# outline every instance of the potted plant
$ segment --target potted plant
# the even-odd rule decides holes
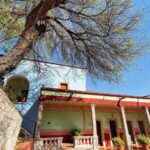
[[[75,128],[76,129],[72,129],[71,132],[72,136],[80,136],[81,132],[81,129]]]
[[[139,135],[137,138],[137,142],[142,146],[142,150],[150,150],[150,137],[143,135]]]
[[[73,139],[74,148],[75,147],[77,146],[77,142],[80,137],[81,133],[81,129],[75,128],[71,130],[71,134]]]
[[[124,150],[125,148],[125,142],[119,137],[114,137],[112,140],[114,147],[115,150]]]

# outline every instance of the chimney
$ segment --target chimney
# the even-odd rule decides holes
[[[60,83],[60,89],[63,90],[68,90],[68,84],[66,83]]]

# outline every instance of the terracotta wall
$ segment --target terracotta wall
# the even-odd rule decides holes
[[[33,140],[26,140],[28,141],[24,141],[17,143],[16,148],[16,150],[33,150]]]

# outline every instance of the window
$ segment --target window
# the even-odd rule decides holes
[[[96,121],[97,130],[98,140],[99,144],[102,145],[102,135],[101,126],[101,122],[100,121]]]
[[[141,134],[145,134],[145,130],[144,123],[143,121],[138,121],[138,124]]]
[[[117,137],[117,128],[116,121],[114,120],[110,120],[109,124],[110,122],[110,126],[111,136],[112,138]]]
[[[60,83],[60,89],[64,90],[68,90],[68,84],[66,83]]]
[[[7,81],[6,86],[5,84],[5,89],[9,97],[14,103],[19,102],[26,102],[27,99],[29,86],[29,82],[25,77],[21,76],[14,76],[10,77]]]

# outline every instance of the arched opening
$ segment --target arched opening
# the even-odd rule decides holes
[[[28,79],[23,76],[13,76],[8,79],[4,88],[6,92],[7,93],[9,98],[10,98],[12,102],[16,103],[17,102],[26,102],[28,94],[29,84],[29,83]]]

